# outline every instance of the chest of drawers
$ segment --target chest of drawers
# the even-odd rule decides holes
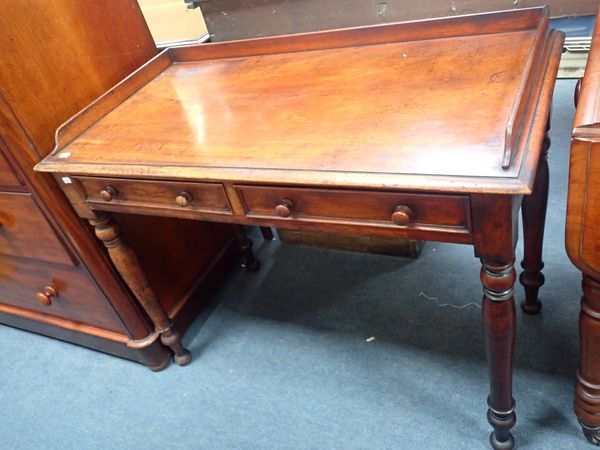
[[[170,358],[170,352],[160,341],[152,323],[114,269],[103,247],[97,243],[88,225],[79,219],[53,177],[34,173],[33,166],[53,148],[55,131],[58,126],[157,52],[136,1],[87,2],[83,5],[70,1],[58,0],[37,5],[27,2],[9,2],[3,5],[0,17],[0,202],[0,322],[96,349],[143,363],[155,369],[164,368]],[[144,217],[133,219],[123,216],[121,222],[138,251],[140,262],[154,276],[153,287],[160,293],[170,317],[184,330],[205,302],[208,294],[197,290],[224,275],[236,255],[233,251],[234,235],[231,226]],[[192,193],[211,202],[215,193],[200,188]],[[126,186],[118,185],[121,195],[137,195]],[[147,240],[157,243],[152,252],[144,252]],[[173,245],[178,238],[190,241],[187,245]]]

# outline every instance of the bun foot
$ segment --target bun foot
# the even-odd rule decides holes
[[[493,449],[498,450],[510,450],[514,448],[515,444],[514,438],[510,432],[510,429],[516,424],[516,415],[513,411],[506,413],[499,413],[494,411],[490,408],[487,415],[488,420],[494,429],[490,436],[490,442]]]
[[[508,439],[504,441],[499,441],[493,431],[490,435],[490,444],[494,450],[512,450],[515,445],[514,437],[509,432]]]
[[[260,269],[261,265],[260,261],[259,260],[254,258],[249,264],[245,261],[243,261],[241,265],[246,271],[251,272],[256,272]]]
[[[185,349],[179,354],[173,355],[173,359],[176,364],[180,366],[184,366],[189,364],[190,363],[192,359],[192,355],[190,351],[186,349]]]
[[[154,372],[158,372],[163,370],[168,367],[168,366],[170,363],[170,357],[167,357],[159,364],[152,366],[148,366],[149,369]]]
[[[245,268],[248,272],[255,272],[259,270],[260,266],[260,262],[256,259],[252,250],[253,244],[252,240],[247,236],[245,232],[243,227],[239,225],[235,225],[234,229],[237,236],[240,252],[241,258],[241,267]]]
[[[595,445],[600,446],[600,427],[596,426],[597,427],[591,427],[586,425],[580,421],[579,421],[584,435],[590,443]]]
[[[536,299],[535,302],[531,302],[527,300],[522,301],[521,303],[521,307],[524,312],[528,314],[533,315],[539,313],[542,307],[542,302],[538,299]]]

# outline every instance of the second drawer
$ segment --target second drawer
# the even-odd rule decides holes
[[[447,231],[470,233],[469,196],[401,193],[372,191],[339,190],[239,185],[236,187],[244,205],[247,217],[272,217],[291,220],[330,221],[350,224],[372,226],[401,227],[428,230],[441,229]]]

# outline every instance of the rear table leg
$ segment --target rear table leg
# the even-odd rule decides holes
[[[271,228],[269,227],[260,227],[260,230],[262,235],[265,240],[273,240],[274,238],[273,232]]]
[[[247,235],[242,225],[234,225],[235,234],[238,240],[241,256],[241,266],[245,268],[247,271],[254,272],[260,270],[260,261],[256,259],[252,250],[253,242]]]
[[[524,258],[521,265],[524,270],[520,275],[519,279],[525,290],[525,299],[521,304],[523,311],[530,314],[538,313],[543,306],[538,297],[539,288],[544,284],[545,278],[541,271],[544,266],[542,259],[542,251],[548,198],[549,180],[549,171],[547,155],[550,144],[548,133],[550,122],[548,121],[547,129],[543,144],[532,194],[524,196],[522,202],[522,214],[524,237]]]

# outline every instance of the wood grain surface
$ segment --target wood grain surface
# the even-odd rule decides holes
[[[308,35],[281,37],[234,44],[226,43],[172,50],[176,62],[95,123],[69,145],[59,143],[57,150],[39,166],[39,170],[100,175],[183,178],[293,184],[300,182],[354,186],[474,192],[530,193],[543,134],[535,121],[547,114],[552,87],[544,83],[555,74],[561,36],[541,33],[547,25],[547,10],[536,9],[492,15],[487,15],[356,29],[370,45],[343,46],[340,42],[347,36],[346,30],[320,33],[319,45]],[[508,137],[518,139],[509,169],[503,168]],[[414,40],[416,29],[425,37],[437,29],[445,39]],[[252,49],[256,56],[239,56],[241,46]],[[85,117],[79,116],[66,126],[73,129]],[[304,42],[312,51],[299,51],[297,41]],[[479,29],[472,24],[482,24],[483,35],[470,35]],[[217,59],[206,59],[201,54],[220,55]],[[512,180],[498,186],[494,179]]]

